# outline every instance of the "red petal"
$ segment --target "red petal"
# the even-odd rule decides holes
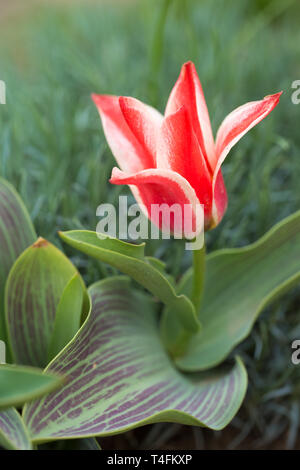
[[[223,162],[231,149],[239,139],[270,113],[278,103],[282,92],[276,94],[267,96],[263,100],[259,101],[250,102],[236,109],[225,118],[218,131],[216,142],[216,150],[218,158],[217,164],[214,172],[213,183],[214,200],[213,205],[213,214],[214,226],[219,223],[227,207],[227,195],[220,169]]]
[[[200,203],[196,195],[194,190],[186,180],[180,175],[173,171],[165,169],[149,169],[133,174],[127,174],[121,171],[117,168],[114,168],[110,182],[114,184],[127,184],[138,188],[139,195],[138,199],[138,203],[144,205],[144,209],[150,219],[151,217],[152,222],[159,226],[164,233],[170,231],[176,235],[182,236],[185,223],[189,222],[190,228],[191,232],[185,231],[185,236],[189,238],[194,235],[200,233],[203,228],[203,222],[202,218],[196,218],[196,211],[199,210]],[[165,204],[170,208],[173,204],[177,204],[181,209],[181,217],[178,221],[172,217],[169,224],[162,223],[162,220],[158,220],[153,217],[153,204],[158,205]],[[188,212],[184,212],[184,205],[187,205]],[[185,221],[185,217],[189,218],[189,221]]]
[[[152,155],[147,152],[132,132],[125,119],[119,104],[119,97],[107,95],[97,95],[93,94],[92,98],[98,109],[102,122],[105,135],[112,152],[119,165],[124,171],[135,172],[148,168],[155,167],[155,161]]]
[[[211,126],[210,120],[205,100],[201,84],[194,65],[192,62],[184,64],[178,79],[170,95],[167,105],[165,113],[166,116],[174,113],[183,105],[187,108],[192,125],[202,151],[202,153],[205,157],[212,172],[214,170],[216,163],[216,157],[214,141]]]
[[[204,206],[206,222],[210,219],[212,207],[212,178],[198,142],[191,125],[188,113],[184,105],[176,112],[166,117],[163,122],[161,129],[161,136],[158,144],[157,161],[157,167],[173,170],[178,173],[186,179],[194,189],[199,200]]]
[[[149,160],[156,161],[157,140],[163,117],[158,111],[134,98],[128,97],[120,97],[119,102],[124,117],[129,127],[144,150],[149,156]]]
[[[211,226],[209,228],[211,229],[217,226],[221,220],[227,208],[227,201],[228,203],[227,193],[226,189],[221,170],[219,170],[214,186],[214,194],[212,210]]]
[[[282,92],[276,94],[267,96],[263,100],[246,103],[246,104],[237,108],[226,117],[219,128],[216,140],[216,149],[218,161],[216,171],[220,167],[230,150],[240,139],[244,135],[270,113],[278,103]]]

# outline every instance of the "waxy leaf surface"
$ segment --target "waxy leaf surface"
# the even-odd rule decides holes
[[[202,370],[210,368],[222,362],[232,349],[246,337],[250,332],[256,319],[268,303],[278,296],[300,282],[300,212],[297,212],[273,227],[268,233],[255,243],[244,248],[221,250],[208,255],[204,296],[200,312],[200,317],[203,328],[201,333],[193,336],[184,355],[176,360],[177,366],[186,371]],[[190,271],[185,277],[182,290],[185,294],[189,293],[191,288],[192,272]]]
[[[196,332],[200,327],[200,323],[198,319],[192,302],[184,295],[177,295],[167,276],[163,274],[161,266],[144,256],[144,245],[135,245],[111,238],[99,239],[96,232],[78,230],[60,233],[61,238],[70,245],[88,255],[111,265],[118,269],[123,273],[128,275],[139,283],[167,305],[172,313],[186,330],[190,332]]]
[[[76,273],[66,286],[64,290],[56,311],[55,322],[49,349],[48,358],[49,361],[59,353],[63,348],[73,337],[79,329],[80,325],[84,296],[84,292],[80,275]]]
[[[77,271],[75,267],[62,252],[53,245],[40,237],[32,246],[25,250],[15,263],[11,270],[6,284],[5,301],[7,330],[13,358],[16,363],[43,367],[48,363],[48,351],[52,336],[57,309],[65,287]]]
[[[25,406],[24,419],[32,440],[37,443],[60,439],[116,434],[145,424],[165,421],[204,426],[214,429],[220,429],[227,425],[239,409],[246,391],[247,379],[245,370],[239,358],[233,365],[198,374],[183,374],[177,370],[164,349],[160,340],[156,316],[153,310],[153,300],[144,294],[132,290],[127,279],[122,277],[115,277],[100,282],[92,286],[89,291],[92,299],[92,311],[77,335],[51,363],[46,370],[68,376],[68,383],[60,390]]]
[[[27,247],[33,243],[36,238],[35,232],[26,209],[20,198],[12,186],[6,181],[0,178],[0,340],[7,341],[4,310],[4,293],[6,280],[10,270],[15,261],[18,257]]]
[[[0,365],[0,409],[6,407],[21,405],[26,402],[34,399],[58,387],[62,383],[62,379],[53,374],[46,374],[41,370],[30,367],[26,367],[10,365]]]
[[[25,427],[22,419],[20,415],[15,408],[8,408],[8,409],[0,411],[0,446],[8,450],[31,450],[31,443],[27,431]]]

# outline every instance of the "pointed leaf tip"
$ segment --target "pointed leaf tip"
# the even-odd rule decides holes
[[[24,251],[16,261],[11,270],[6,285],[5,298],[6,321],[9,340],[13,355],[14,362],[34,366],[45,367],[48,361],[48,350],[52,335],[59,302],[68,283],[77,271],[75,267],[70,261],[58,248],[43,238],[39,238],[36,242]]]

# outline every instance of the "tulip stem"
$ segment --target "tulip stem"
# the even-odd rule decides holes
[[[193,283],[191,299],[195,307],[197,315],[199,312],[202,299],[204,285],[205,271],[205,243],[202,248],[198,250],[193,250]]]

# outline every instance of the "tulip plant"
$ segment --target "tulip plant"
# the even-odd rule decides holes
[[[242,404],[247,388],[247,372],[240,357],[234,354],[234,348],[249,335],[256,319],[268,302],[300,281],[300,212],[294,214],[279,223],[254,244],[239,249],[225,249],[206,255],[204,247],[193,252],[194,265],[177,282],[168,274],[162,261],[145,255],[145,244],[133,244],[85,230],[63,232],[59,234],[63,241],[88,256],[114,267],[122,273],[99,281],[87,288],[78,270],[60,250],[46,240],[38,238],[22,201],[8,182],[0,179],[0,339],[6,346],[6,364],[0,364],[0,446],[10,449],[37,449],[54,441],[59,448],[100,449],[95,437],[116,434],[150,423],[173,422],[221,430],[232,420]],[[114,184],[127,184],[147,215],[151,218],[151,205],[155,203],[202,205],[204,209],[203,225],[197,229],[212,230],[221,220],[227,207],[227,195],[220,167],[235,143],[248,131],[268,115],[279,102],[280,92],[243,105],[228,115],[221,125],[214,141],[202,88],[193,63],[186,63],[169,98],[164,116],[134,98],[99,95],[92,95],[100,114],[106,138],[120,168],[114,168],[110,182]],[[172,233],[177,233],[181,228],[170,221]]]

